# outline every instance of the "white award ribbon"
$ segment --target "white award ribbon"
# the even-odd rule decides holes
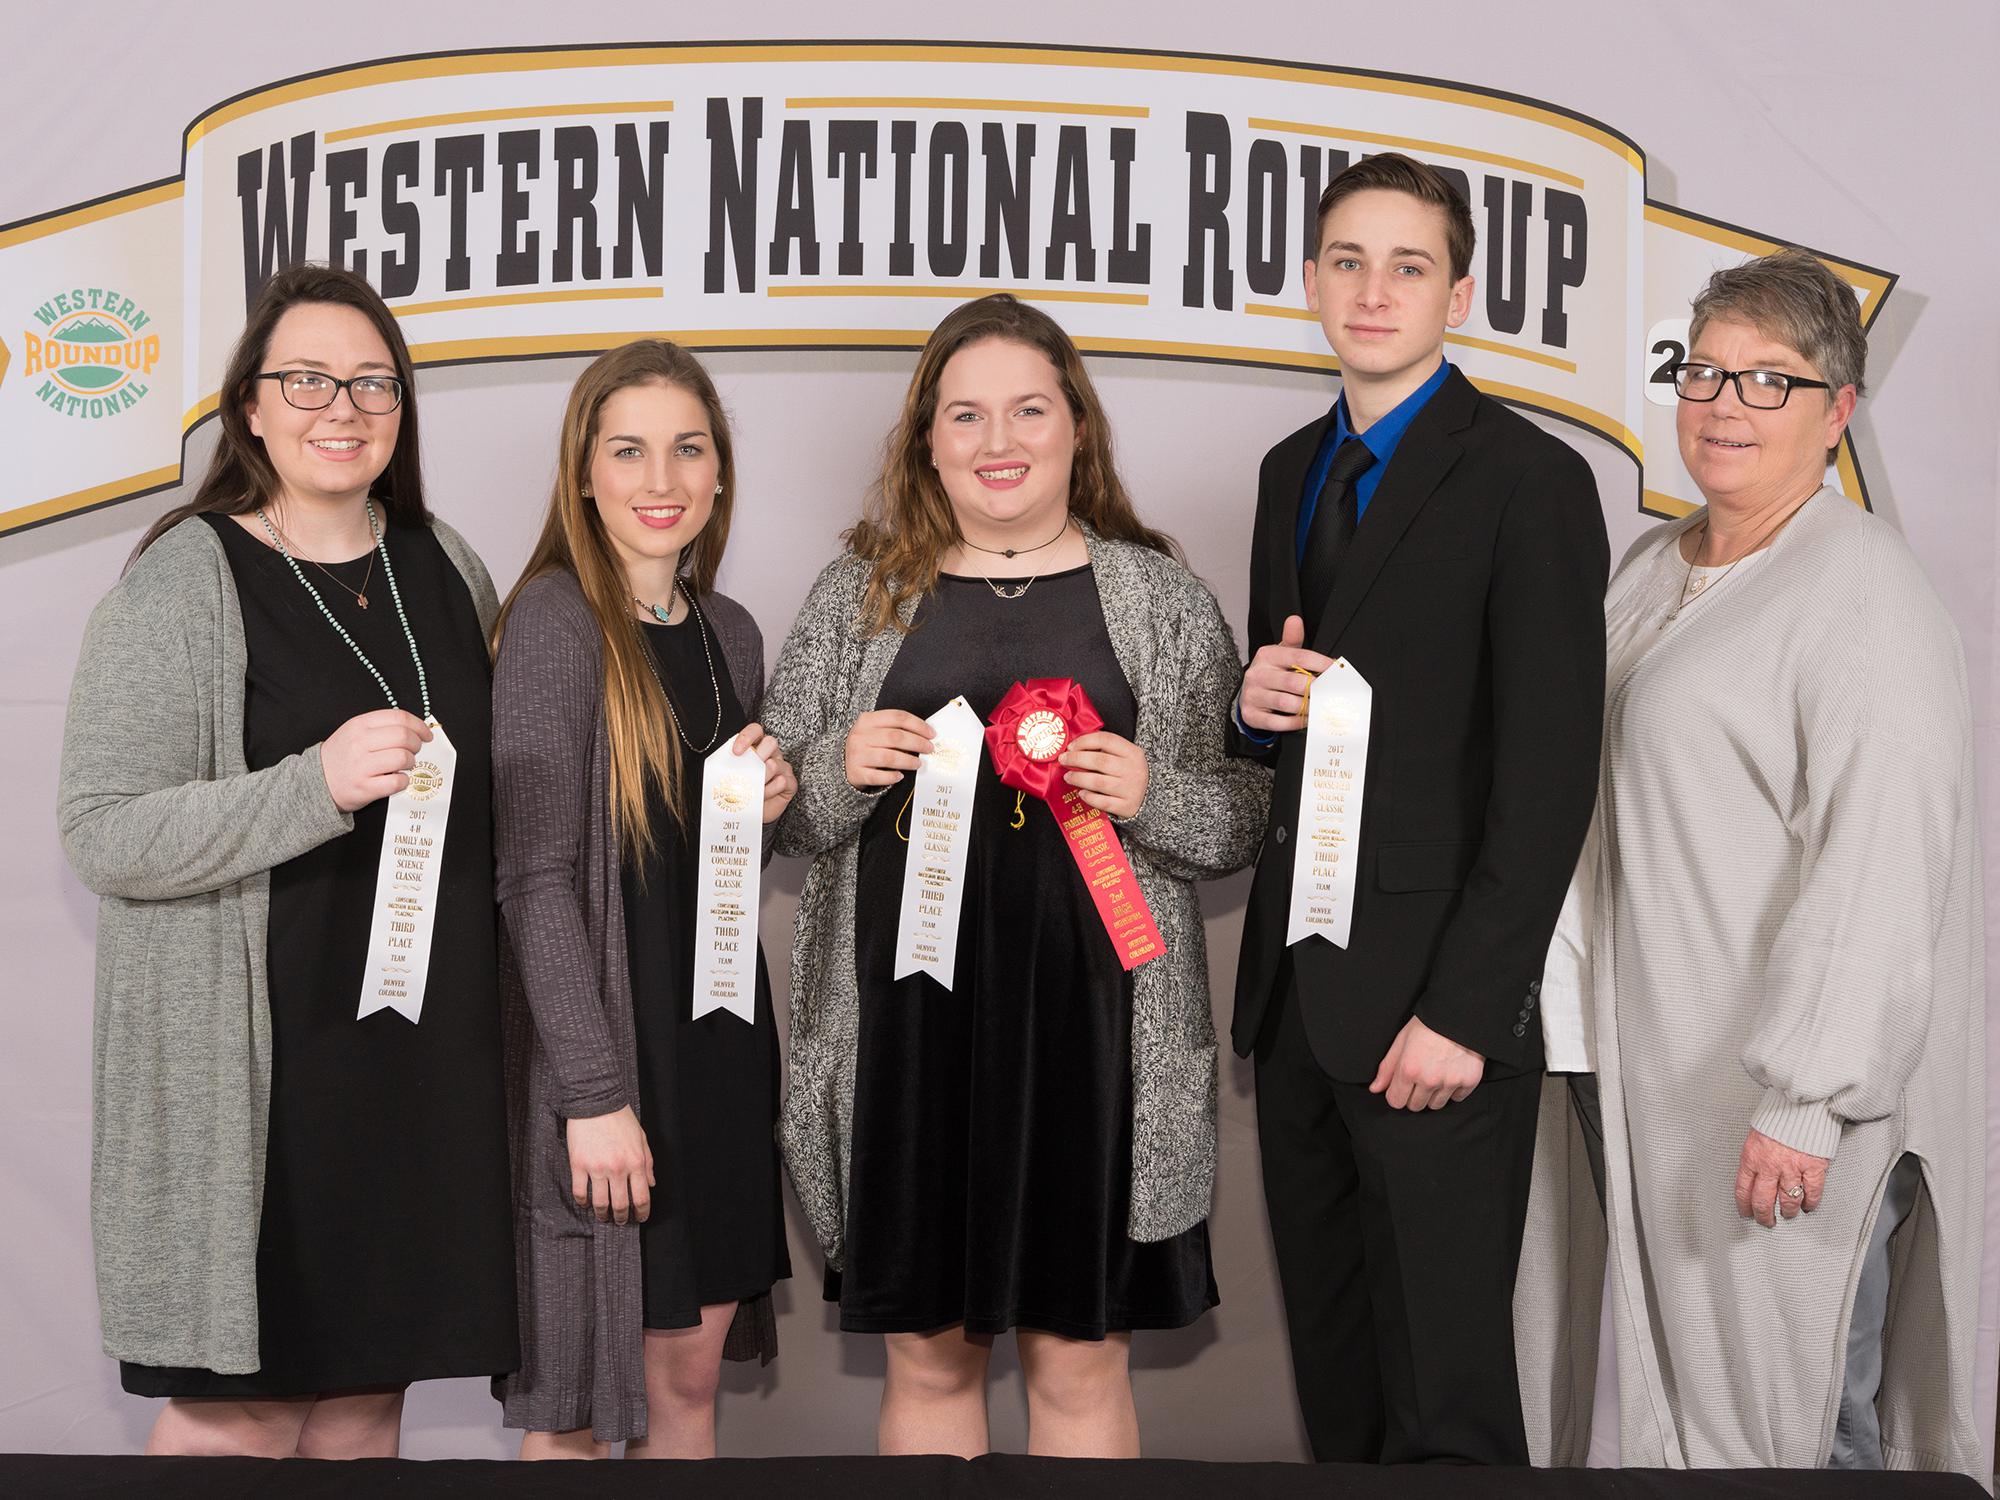
[[[357,1015],[359,1020],[385,1008],[396,1011],[413,1023],[419,1022],[426,988],[449,811],[455,781],[456,751],[439,723],[428,719],[433,738],[419,749],[405,789],[387,798],[370,939]]]
[[[1359,840],[1372,703],[1372,687],[1344,657],[1314,679],[1308,693],[1305,762],[1294,834],[1295,848],[1287,945],[1315,933],[1342,949],[1348,945],[1355,897]]]
[[[954,980],[956,947],[974,799],[984,740],[984,724],[961,695],[952,700],[926,720],[936,732],[933,750],[920,757],[908,811],[909,832],[893,976],[898,980],[922,970],[949,992]]]
[[[692,1016],[697,1019],[715,1010],[727,1010],[754,1026],[762,856],[762,811],[766,764],[753,749],[738,753],[727,743],[703,761]]]

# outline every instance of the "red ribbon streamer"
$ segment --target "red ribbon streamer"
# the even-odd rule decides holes
[[[990,756],[1004,784],[1045,801],[1057,822],[1125,971],[1165,954],[1164,943],[1114,827],[1101,810],[1088,806],[1066,782],[1058,756],[1078,736],[1102,730],[1103,722],[1081,686],[1071,679],[1033,679],[1013,685],[989,718],[985,736]]]

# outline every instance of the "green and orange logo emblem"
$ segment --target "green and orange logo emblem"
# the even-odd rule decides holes
[[[35,398],[62,414],[85,419],[113,416],[134,406],[150,392],[150,378],[162,355],[159,335],[149,330],[150,316],[130,298],[104,288],[65,291],[36,308],[33,316],[41,328],[24,331],[21,377],[36,380]]]

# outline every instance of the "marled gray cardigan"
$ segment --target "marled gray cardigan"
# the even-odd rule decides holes
[[[1112,647],[1137,701],[1136,741],[1147,755],[1150,785],[1136,817],[1119,821],[1120,834],[1168,954],[1133,971],[1133,1135],[1128,1234],[1137,1241],[1158,1241],[1189,1228],[1209,1212],[1216,1159],[1216,1061],[1202,918],[1191,880],[1225,875],[1250,863],[1262,837],[1269,793],[1269,771],[1224,752],[1225,728],[1243,668],[1213,596],[1182,565],[1150,549],[1084,531]],[[866,638],[858,625],[870,565],[849,552],[825,568],[801,609],[774,673],[762,720],[797,769],[800,791],[778,826],[779,852],[814,856],[801,894],[791,967],[790,1082],[779,1130],[789,1174],[831,1266],[842,1265],[859,1011],[854,932],[859,835],[876,801],[846,782],[844,740],[856,716],[872,710],[905,636],[893,628]],[[906,625],[916,610],[914,598],[903,607]]]
[[[619,848],[611,819],[600,627],[573,575],[560,569],[526,583],[512,605],[495,664],[493,733],[497,891],[502,914],[501,977],[522,1359],[519,1371],[496,1382],[507,1426],[550,1432],[591,1427],[597,1441],[616,1442],[647,1435],[640,1226],[598,1223],[571,1198],[564,1120],[641,1107]],[[699,600],[739,702],[755,716],[764,671],[761,634],[745,608],[713,593]],[[770,1357],[775,1351],[775,1325],[769,1294],[741,1304],[724,1353],[731,1358]],[[699,775],[699,763],[684,751],[683,767]]]
[[[238,597],[223,544],[206,521],[193,516],[157,539],[91,614],[72,688],[61,763],[58,814],[64,849],[80,880],[99,896],[93,1059],[92,1228],[105,1352],[130,1362],[248,1374],[260,1367],[256,1272],[271,1076],[271,1031],[266,970],[269,870],[353,828],[327,791],[316,746],[252,773],[244,757],[245,638]],[[433,521],[434,533],[467,584],[484,629],[498,610],[491,580],[476,555],[449,526]]]

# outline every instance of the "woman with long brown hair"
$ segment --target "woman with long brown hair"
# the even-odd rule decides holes
[[[129,1392],[164,1397],[149,1452],[334,1457],[394,1455],[408,1381],[505,1372],[516,1360],[491,860],[488,630],[498,603],[481,561],[423,502],[412,362],[393,315],[353,272],[309,264],[279,272],[259,297],[220,384],[220,443],[196,495],[151,526],[120,581],[93,614],[71,696],[58,809],[67,854],[101,901],[96,1009],[92,1218],[105,1343]]]
[[[886,1335],[888,1368],[878,1436],[883,1453],[986,1451],[985,1364],[996,1333],[1016,1329],[1034,1453],[1112,1456],[1139,1452],[1128,1370],[1131,1331],[1188,1325],[1217,1302],[1205,1229],[1215,1162],[1215,1048],[1195,879],[1228,874],[1253,858],[1265,813],[1267,773],[1223,751],[1240,661],[1216,604],[1165,537],[1140,522],[1114,466],[1108,422],[1075,345],[1049,316],[1006,294],[967,302],[943,320],[920,355],[871,505],[807,598],[778,663],[764,717],[801,766],[801,793],[778,829],[779,850],[811,856],[792,961],[792,1081],[780,1129],[789,1170],[828,1259],[827,1292],[845,1330]],[[984,721],[1032,679],[1066,679],[1066,703],[1087,697],[1103,726],[1061,743],[1046,809],[1003,783],[982,755],[973,793],[955,813],[914,815],[906,782],[939,743],[926,716],[966,707]],[[949,985],[905,960],[903,876],[919,821],[927,864],[964,829],[963,874]],[[1115,920],[1103,917],[1051,811],[1073,792],[1072,822],[1110,819],[1144,900]],[[1061,734],[1020,741],[1029,758],[1049,763]],[[1159,941],[1132,944],[1137,909],[1149,909]]]
[[[773,1128],[780,1066],[767,980],[759,954],[752,1018],[693,1004],[703,760],[726,745],[764,760],[762,820],[768,827],[789,804],[796,783],[775,739],[751,721],[761,697],[764,648],[754,619],[714,586],[731,524],[736,476],[731,431],[711,379],[695,357],[672,343],[645,339],[608,351],[583,372],[567,401],[553,491],[541,536],[495,630],[495,799],[523,1356],[519,1372],[496,1383],[508,1426],[524,1428],[523,1458],[606,1456],[615,1441],[632,1457],[712,1457],[719,1362],[775,1353],[770,1288],[789,1274]]]

